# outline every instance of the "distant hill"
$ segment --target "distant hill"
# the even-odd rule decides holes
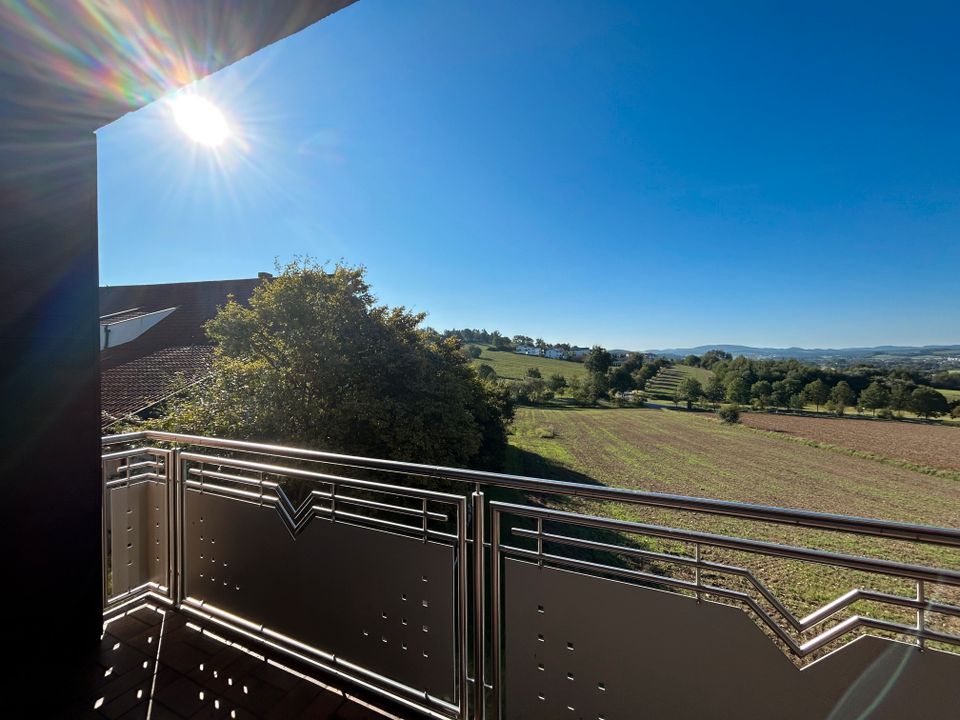
[[[828,349],[823,348],[809,349],[796,347],[784,348],[773,348],[736,345],[718,344],[716,345],[704,345],[688,348],[672,348],[646,351],[653,354],[671,357],[683,357],[690,354],[699,355],[713,349],[719,349],[736,356],[741,355],[751,358],[784,359],[791,358],[813,362],[820,362],[862,360],[888,361],[905,360],[943,360],[947,358],[960,358],[960,345],[894,346],[859,347]]]

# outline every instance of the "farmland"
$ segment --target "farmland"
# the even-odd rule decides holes
[[[695,378],[705,385],[712,376],[712,371],[701,368],[677,364],[663,369],[648,382],[645,389],[650,396],[655,399],[672,401],[678,384],[687,377]]]
[[[871,454],[888,459],[906,462],[929,468],[960,471],[960,429],[936,425],[818,417],[807,417],[781,414],[745,413],[742,422],[752,428]]]
[[[490,364],[499,377],[510,379],[521,379],[527,376],[527,369],[538,368],[544,377],[554,374],[560,374],[569,379],[582,376],[587,372],[583,363],[540,357],[524,355],[509,351],[493,351],[482,348],[481,356],[472,362],[476,365],[483,363]]]
[[[517,412],[512,438],[509,471],[578,482],[798,508],[954,527],[960,525],[960,478],[935,476],[885,462],[795,441],[742,426],[725,426],[708,414],[654,409],[522,409]],[[870,538],[637,506],[600,506],[592,501],[571,503],[574,510],[640,521],[821,548],[841,553],[882,556],[952,568],[960,568],[960,555],[956,551]],[[914,591],[903,582],[794,562],[713,549],[703,556],[749,567],[784,601],[798,612],[808,611],[865,582],[880,590],[907,593]],[[914,438],[901,446],[917,448],[916,460],[931,466],[942,461],[939,436],[919,436],[926,430],[957,431],[916,425]],[[956,602],[956,592],[940,588],[931,592]],[[646,539],[652,549],[664,549],[665,542]],[[905,622],[910,618],[895,615],[894,619]]]

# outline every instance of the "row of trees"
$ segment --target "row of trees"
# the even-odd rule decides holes
[[[569,343],[548,343],[542,338],[534,338],[520,334],[509,336],[503,334],[496,330],[492,331],[481,329],[464,328],[447,330],[437,334],[443,339],[452,338],[458,339],[465,345],[485,345],[495,350],[506,351],[512,351],[518,346],[522,345],[533,346],[545,350],[552,347],[567,351],[571,351],[572,347]]]
[[[686,378],[677,385],[675,400],[686,402],[688,407],[703,401],[715,406],[725,402],[740,405],[752,405],[761,409],[768,407],[780,407],[786,409],[800,409],[811,404],[818,410],[824,406],[840,415],[844,414],[847,408],[855,407],[860,411],[869,410],[876,414],[911,412],[928,419],[952,412],[949,403],[943,394],[928,386],[915,386],[899,379],[889,383],[876,379],[858,394],[846,380],[839,380],[833,386],[818,378],[803,385],[793,377],[774,381],[758,380],[751,385],[744,376],[714,374],[704,387],[696,378]],[[952,409],[960,416],[960,404]]]
[[[960,373],[945,371],[931,373],[920,369],[904,367],[881,367],[865,363],[859,363],[843,368],[823,368],[794,359],[776,360],[749,359],[741,356],[736,358],[723,350],[711,350],[701,356],[689,355],[683,360],[683,364],[715,370],[721,374],[731,372],[743,376],[751,385],[758,380],[774,381],[790,378],[805,384],[819,378],[832,387],[844,380],[858,395],[876,380],[882,380],[889,385],[896,381],[902,381],[913,387],[922,386],[946,389],[960,389]]]

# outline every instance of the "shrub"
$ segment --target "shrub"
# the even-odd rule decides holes
[[[721,407],[718,411],[718,416],[723,423],[730,424],[735,424],[740,422],[740,409],[738,405],[732,404],[728,404]]]
[[[960,404],[959,404],[955,406],[951,412],[951,417],[954,418],[960,419]]]
[[[549,389],[555,392],[562,392],[567,386],[567,380],[562,374],[552,374],[547,381],[547,385]]]
[[[883,408],[877,411],[877,417],[881,419],[888,420],[892,420],[894,417],[893,411],[888,408]]]
[[[478,376],[482,379],[489,380],[495,379],[497,375],[493,367],[486,363],[481,363],[477,369]]]

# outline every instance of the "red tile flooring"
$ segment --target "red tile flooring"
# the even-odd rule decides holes
[[[262,718],[266,720],[293,718],[328,718],[342,720],[379,720],[411,717],[383,710],[385,703],[305,677],[287,666],[288,660],[266,656],[260,647],[243,648],[221,636],[222,631],[202,628],[194,619],[172,610],[143,605],[107,622],[101,644],[79,679],[81,685],[66,717],[133,720],[151,720],[223,718]],[[37,717],[50,715],[37,708]]]

